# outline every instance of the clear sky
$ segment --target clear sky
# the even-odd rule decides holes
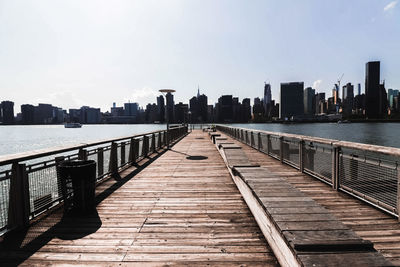
[[[188,102],[189,98],[196,95],[198,84],[202,93],[207,94],[212,105],[221,94],[232,94],[242,99],[246,97],[262,97],[264,80],[271,82],[273,99],[279,99],[279,86],[281,82],[304,81],[306,86],[313,86],[320,92],[330,92],[337,79],[344,73],[343,82],[361,83],[364,91],[365,62],[373,60],[381,60],[381,78],[386,80],[386,88],[400,88],[400,1],[382,0],[263,0],[174,0],[112,1],[0,0],[0,100],[10,100],[15,102],[17,111],[22,103],[50,103],[63,108],[77,108],[83,105],[99,107],[106,112],[114,101],[119,105],[130,100],[144,106],[148,102],[154,102],[159,88],[172,88],[176,90],[175,101]]]

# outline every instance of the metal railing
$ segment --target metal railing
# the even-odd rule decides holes
[[[214,124],[209,123],[205,123],[203,124],[190,124],[188,125],[189,129],[189,130],[193,130],[197,129],[201,130],[214,127]]]
[[[65,147],[48,149],[0,157],[0,236],[10,230],[28,225],[31,220],[47,210],[56,206],[62,202],[65,196],[62,195],[60,180],[57,176],[57,167],[60,162],[67,160],[88,159],[96,161],[97,165],[96,174],[96,179],[98,183],[116,174],[123,169],[132,165],[170,143],[175,141],[187,134],[188,126],[176,126],[169,129],[169,135],[165,130],[152,132],[91,143]]]
[[[216,125],[218,130],[276,159],[318,179],[330,185],[336,190],[340,190],[371,204],[399,218],[400,202],[400,192],[399,188],[400,180],[399,160],[400,154],[400,149],[396,148],[379,146],[299,135],[239,128],[222,125]]]

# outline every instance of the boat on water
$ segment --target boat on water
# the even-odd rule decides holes
[[[65,123],[64,126],[66,128],[80,128],[83,126],[79,123]]]

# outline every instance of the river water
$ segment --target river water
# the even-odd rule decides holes
[[[158,124],[134,124],[132,125],[83,125],[82,128],[66,128],[62,125],[45,125],[23,126],[0,126],[0,155],[12,154],[45,148],[49,148],[53,147],[98,141],[98,140],[109,139],[149,132],[159,130],[166,129],[166,125]]]
[[[84,125],[80,128],[67,129],[60,125],[11,126],[0,126],[0,155],[12,154],[45,148],[49,148],[64,145],[69,145],[95,141],[103,139],[108,139],[137,134],[158,130],[165,129],[166,125],[152,124],[137,124],[133,125]],[[298,124],[231,124],[234,126],[255,129],[306,135],[378,145],[396,147],[400,148],[400,123],[320,123]]]
[[[268,131],[289,133],[333,139],[345,141],[350,141],[354,142],[400,148],[400,123],[310,123],[292,124],[264,123],[262,124],[232,124],[232,126]]]

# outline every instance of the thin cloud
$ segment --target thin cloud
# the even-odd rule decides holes
[[[383,12],[386,12],[390,10],[394,9],[397,4],[398,1],[396,0],[397,1],[393,1],[386,5],[383,10],[385,11]]]
[[[156,97],[160,95],[161,93],[160,94],[157,90],[150,88],[145,88],[134,89],[131,95],[131,98],[125,100],[133,102],[137,102],[140,104],[144,105],[148,103],[152,103],[156,102]]]
[[[317,90],[318,92],[320,90],[320,86],[322,82],[322,80],[317,80],[313,82],[312,88]]]

